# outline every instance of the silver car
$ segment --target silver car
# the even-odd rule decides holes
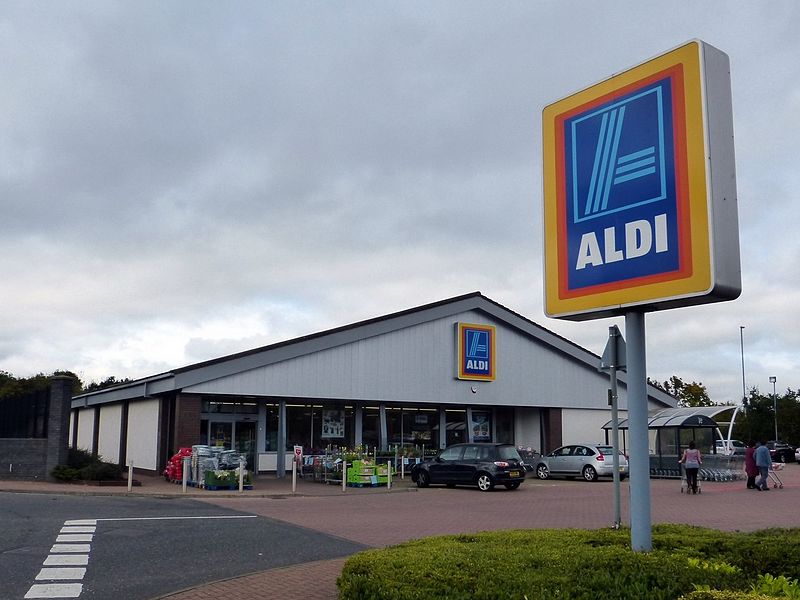
[[[574,477],[579,476],[588,481],[596,481],[599,476],[613,476],[613,448],[609,445],[587,444],[574,444],[560,447],[548,454],[540,457],[536,465],[535,471],[538,478],[543,480],[556,476]],[[625,479],[628,474],[628,462],[626,456],[620,452],[619,459],[619,467],[620,479]]]

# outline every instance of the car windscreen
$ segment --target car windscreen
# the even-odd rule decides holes
[[[515,446],[499,446],[498,451],[499,457],[504,460],[513,460],[520,461],[522,460],[518,451]]]

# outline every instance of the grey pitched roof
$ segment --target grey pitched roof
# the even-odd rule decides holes
[[[600,360],[599,356],[490,299],[478,291],[320,332],[193,364],[117,386],[73,397],[72,407],[77,407],[150,396],[181,389],[193,385],[335,347],[472,310],[480,311],[548,346],[552,351],[560,353],[590,368],[597,369]],[[649,397],[668,406],[674,406],[677,400],[657,388],[648,385]],[[618,372],[620,383],[625,384],[625,372]]]

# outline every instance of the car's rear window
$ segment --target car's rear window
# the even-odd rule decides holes
[[[499,446],[498,451],[500,458],[504,460],[515,460],[519,461],[522,460],[515,446]]]
[[[597,447],[600,452],[605,455],[609,455],[613,454],[613,447],[611,446],[599,446]]]

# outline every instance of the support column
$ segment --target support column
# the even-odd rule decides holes
[[[354,446],[359,447],[363,445],[363,408],[360,404],[354,407]]]
[[[465,441],[470,443],[474,443],[474,434],[472,425],[473,421],[472,408],[467,406],[466,411],[466,430],[467,436]]]
[[[286,400],[279,400],[278,419],[277,453],[276,474],[278,478],[285,478],[286,474],[285,464],[286,444]]]
[[[447,444],[447,437],[446,433],[447,421],[446,411],[444,407],[440,407],[439,410],[439,449],[445,449]]]
[[[64,376],[53,376],[50,381],[50,392],[47,429],[47,448],[45,470],[46,478],[51,479],[50,471],[59,464],[66,464],[68,455],[69,433],[69,417],[71,408],[72,388],[74,383],[73,378]]]
[[[388,451],[388,433],[386,413],[386,405],[382,402],[379,406],[380,433],[379,434],[379,446],[382,453]]]

